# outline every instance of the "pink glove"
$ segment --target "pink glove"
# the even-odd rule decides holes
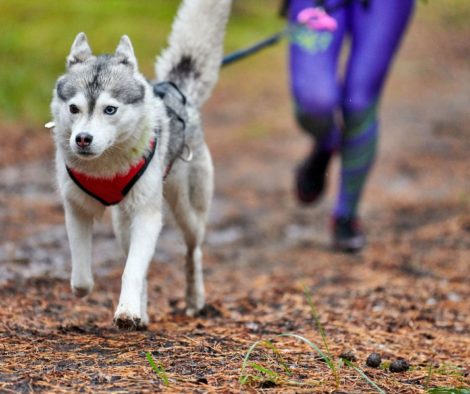
[[[298,14],[297,18],[298,22],[305,25],[309,28],[313,30],[326,30],[332,32],[337,29],[337,22],[334,18],[327,14],[325,10],[319,7],[310,7],[303,10]]]

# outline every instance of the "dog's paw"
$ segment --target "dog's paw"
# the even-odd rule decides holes
[[[217,318],[222,316],[222,313],[220,309],[213,305],[209,304],[205,304],[202,308],[195,309],[193,308],[189,308],[189,306],[186,310],[186,315],[190,317],[207,318]]]
[[[199,316],[202,310],[204,309],[205,305],[203,304],[200,306],[196,306],[188,305],[186,308],[185,312],[186,316],[191,317],[195,317]]]
[[[133,331],[142,330],[146,329],[147,325],[144,321],[140,318],[125,316],[121,316],[117,318],[114,318],[114,325],[118,327],[119,329],[127,331]]]
[[[200,311],[204,309],[205,305],[205,300],[203,292],[202,294],[190,295],[186,294],[186,307],[185,314],[190,317],[194,317],[199,315]]]
[[[114,325],[118,327],[119,329],[129,331],[142,330],[146,328],[148,323],[148,319],[142,319],[141,317],[123,312],[119,313],[116,313],[114,319]]]
[[[72,283],[71,286],[73,294],[78,298],[83,298],[89,294],[92,291],[93,287],[93,282],[92,282],[88,284],[76,284]]]
[[[191,317],[196,317],[199,311],[198,309],[191,307],[187,307],[185,311],[186,316]]]
[[[142,327],[146,328],[148,326],[149,322],[149,318],[147,312],[145,311],[146,312],[142,312],[141,323]]]

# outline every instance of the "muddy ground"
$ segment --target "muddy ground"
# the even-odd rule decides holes
[[[151,324],[146,332],[121,332],[111,326],[118,295],[123,261],[112,235],[108,216],[96,226],[94,256],[95,290],[86,300],[75,300],[68,287],[69,259],[61,205],[54,187],[51,138],[46,131],[15,126],[3,126],[0,166],[0,392],[152,392],[164,389],[175,392],[227,392],[252,391],[331,392],[338,388],[332,372],[305,343],[275,336],[282,333],[298,333],[325,349],[304,295],[305,287],[311,294],[335,359],[345,350],[353,351],[358,366],[387,393],[422,393],[426,386],[469,386],[470,342],[470,174],[469,83],[470,79],[468,34],[431,26],[419,19],[413,26],[389,82],[383,106],[380,157],[367,190],[362,211],[370,246],[357,256],[334,253],[329,249],[328,212],[332,205],[338,164],[334,162],[330,178],[331,190],[319,207],[299,207],[292,194],[292,175],[296,164],[309,148],[308,140],[297,131],[290,114],[283,53],[280,48],[223,71],[221,82],[205,111],[206,128],[216,167],[216,192],[205,247],[205,272],[209,306],[205,316],[193,319],[183,316],[183,245],[172,224],[165,227],[151,267],[149,291]],[[288,377],[272,352],[264,348],[254,352],[253,360],[278,372],[275,378],[249,368],[253,383],[242,387],[239,382],[244,354],[256,340],[273,340],[293,374]],[[338,373],[342,393],[376,392],[356,371],[343,366]],[[168,387],[151,369],[144,355],[148,350],[170,378]],[[402,356],[412,365],[408,372],[389,373],[387,363]],[[365,367],[365,358],[375,350],[386,362],[381,370]]]

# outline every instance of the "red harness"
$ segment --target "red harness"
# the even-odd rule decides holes
[[[127,173],[123,174],[118,174],[111,178],[104,178],[92,177],[86,174],[81,173],[67,166],[65,166],[71,178],[77,186],[89,195],[107,206],[115,205],[121,202],[135,184],[144,173],[153,157],[156,149],[156,138],[151,143],[151,151],[149,155],[143,158],[129,169]]]

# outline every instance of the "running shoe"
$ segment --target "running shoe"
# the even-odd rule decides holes
[[[337,217],[332,219],[332,245],[335,250],[343,252],[356,253],[363,249],[366,244],[366,238],[360,224],[359,220],[355,218]]]

